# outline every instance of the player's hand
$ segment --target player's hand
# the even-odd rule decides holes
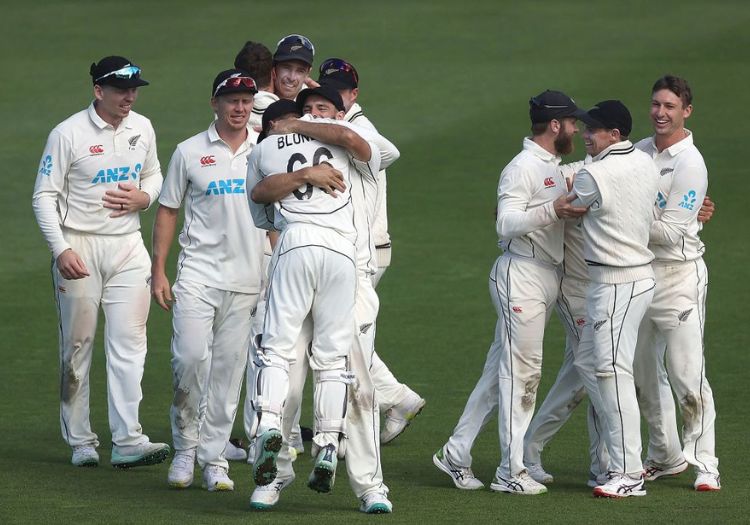
[[[152,272],[151,281],[151,293],[156,303],[164,310],[169,311],[173,302],[169,280],[163,272]]]
[[[346,189],[342,173],[327,163],[324,162],[306,169],[306,178],[307,182],[319,188],[332,197],[338,197],[335,191],[344,192]]]
[[[291,118],[287,119],[271,121],[269,126],[268,135],[276,135],[287,134],[296,132],[294,126],[298,119],[296,118]]]
[[[715,210],[715,204],[707,194],[704,198],[701,208],[699,210],[697,218],[700,223],[706,223],[710,221]]]
[[[320,87],[320,84],[309,76],[305,79],[304,84],[309,88],[316,88]]]
[[[566,194],[560,197],[553,202],[555,212],[558,218],[564,219],[581,217],[583,215],[588,211],[588,207],[580,207],[571,205],[572,202],[578,198],[575,194],[569,193],[571,194]]]
[[[83,278],[89,276],[89,273],[85,264],[75,251],[71,249],[67,249],[60,254],[57,259],[56,262],[58,269],[63,278],[70,280],[74,280]]]
[[[117,190],[107,190],[103,198],[103,207],[114,210],[109,216],[113,218],[119,217],[142,210],[148,207],[150,200],[150,196],[131,183],[118,183]]]

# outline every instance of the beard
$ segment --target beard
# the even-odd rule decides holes
[[[560,155],[567,155],[573,152],[574,147],[573,142],[573,134],[570,134],[561,132],[554,140],[554,145],[556,152]]]

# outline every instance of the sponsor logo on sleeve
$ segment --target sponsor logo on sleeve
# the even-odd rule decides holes
[[[665,196],[660,192],[658,192],[655,204],[658,208],[663,209],[666,207],[667,202]]]
[[[682,200],[678,206],[685,209],[692,211],[694,208],[696,200],[696,193],[694,190],[690,190],[689,192],[684,195]]]
[[[43,159],[40,166],[39,173],[44,176],[50,176],[52,172],[52,155],[46,155]]]

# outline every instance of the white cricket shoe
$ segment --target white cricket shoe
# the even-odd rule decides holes
[[[590,472],[589,478],[587,482],[587,486],[593,489],[598,486],[606,484],[610,479],[611,474],[609,472],[607,473],[596,475]]]
[[[164,443],[155,443],[147,442],[138,445],[128,446],[113,446],[111,457],[111,463],[113,467],[120,468],[127,468],[150,465],[161,463],[167,458],[170,452],[170,446]]]
[[[234,482],[229,478],[227,469],[221,466],[209,464],[203,468],[203,481],[202,486],[210,492],[219,491],[234,491]]]
[[[701,492],[718,491],[721,489],[720,480],[720,476],[721,475],[699,470],[694,484],[695,490]]]
[[[170,487],[181,489],[187,488],[192,485],[194,476],[194,468],[196,451],[195,447],[190,449],[176,451],[168,471],[168,476],[167,480]]]
[[[476,478],[470,467],[463,467],[456,464],[451,460],[444,445],[433,456],[433,463],[439,469],[450,476],[456,487],[463,490],[476,490],[484,488],[484,484]]]
[[[74,466],[83,467],[96,467],[99,463],[99,456],[94,445],[79,445],[72,447],[72,453],[71,462]]]
[[[684,459],[680,464],[669,466],[659,464],[649,459],[646,459],[643,464],[644,470],[644,478],[648,481],[653,481],[659,478],[667,476],[675,476],[685,471],[689,467],[688,463]]]
[[[281,479],[277,478],[270,484],[262,486],[257,486],[252,493],[250,503],[250,508],[257,510],[267,510],[273,508],[279,501],[281,491],[288,486],[295,480],[295,475],[290,477]]]
[[[547,489],[543,484],[536,482],[525,469],[516,476],[506,479],[501,477],[496,474],[490,487],[492,491],[523,495],[536,495],[546,493]]]
[[[602,485],[595,487],[592,494],[596,497],[617,498],[616,499],[633,496],[645,496],[647,493],[645,489],[645,481],[643,475],[634,478],[626,474],[618,473],[611,473],[609,481]]]
[[[242,441],[236,438],[234,438],[229,440],[225,449],[225,458],[229,461],[244,461],[248,459],[248,454],[243,445]]]
[[[385,414],[385,423],[381,432],[380,437],[381,444],[386,444],[392,441],[402,433],[410,424],[413,419],[420,414],[426,403],[424,399],[410,390],[406,397],[401,402],[387,410]]]
[[[550,473],[546,472],[541,464],[527,464],[525,466],[529,475],[535,481],[542,484],[554,483],[554,478]]]
[[[361,499],[361,502],[359,510],[364,513],[371,514],[381,514],[392,513],[392,504],[387,497],[387,493],[383,491],[376,491],[365,494]]]

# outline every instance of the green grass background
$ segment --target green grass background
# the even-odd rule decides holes
[[[3,246],[0,271],[0,523],[102,523],[337,522],[379,519],[395,522],[552,522],[593,523],[608,520],[705,523],[748,522],[750,477],[746,455],[748,424],[748,271],[747,95],[750,6],[744,1],[581,2],[431,1],[336,2],[60,1],[2,2],[0,60],[0,158],[3,168],[0,207]],[[41,151],[51,127],[90,102],[89,64],[107,54],[122,54],[138,62],[153,85],[142,89],[136,110],[153,119],[164,170],[176,143],[204,129],[212,118],[208,103],[213,75],[229,66],[245,39],[261,40],[272,48],[281,35],[300,31],[316,42],[317,60],[336,55],[352,60],[361,74],[361,103],[380,130],[398,145],[403,157],[389,172],[389,208],[394,249],[392,266],[381,283],[378,349],[395,373],[429,401],[425,411],[403,437],[383,449],[383,466],[396,513],[380,518],[359,516],[342,467],[333,495],[316,495],[303,486],[309,467],[307,458],[297,461],[298,479],[272,513],[258,514],[247,510],[251,486],[247,466],[234,464],[235,493],[210,494],[197,488],[179,493],[166,487],[167,464],[123,472],[110,468],[103,352],[99,335],[92,373],[92,422],[100,436],[103,464],[97,469],[74,469],[59,434],[57,330],[49,276],[49,255],[32,215],[30,200]],[[527,99],[547,88],[564,90],[585,107],[605,98],[621,98],[634,113],[634,138],[649,134],[647,114],[651,82],[668,71],[685,76],[693,85],[695,110],[689,124],[710,170],[710,191],[719,211],[703,233],[711,276],[706,333],[708,371],[718,407],[717,442],[723,488],[719,494],[694,494],[691,474],[649,485],[649,496],[617,502],[593,499],[587,486],[585,417],[580,410],[545,452],[545,465],[557,478],[548,495],[529,499],[485,492],[463,493],[432,466],[430,456],[448,437],[479,374],[494,330],[495,315],[487,293],[486,278],[497,252],[493,221],[494,197],[500,168],[517,152],[528,129]],[[149,350],[140,420],[152,440],[170,441],[168,410],[170,401],[169,316],[153,306],[149,324]],[[499,456],[494,422],[477,442],[474,452],[476,475],[489,483]],[[540,400],[554,379],[563,349],[563,333],[555,317],[549,324]],[[142,217],[144,237],[149,244],[153,210]],[[583,157],[581,140],[571,160]]]

